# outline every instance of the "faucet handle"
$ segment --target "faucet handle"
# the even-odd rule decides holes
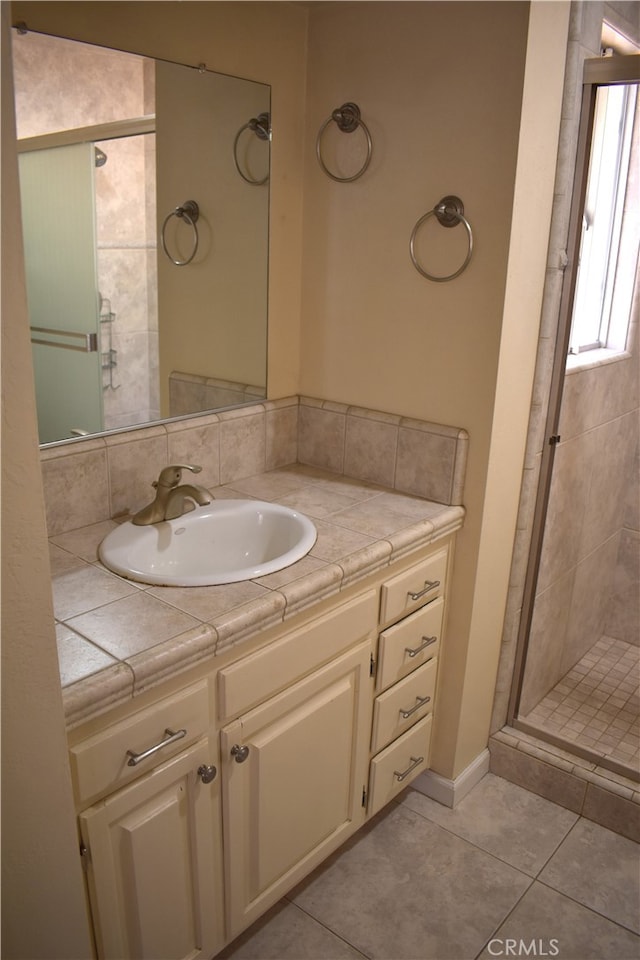
[[[154,485],[171,488],[175,487],[180,483],[182,470],[186,469],[194,473],[199,473],[202,469],[201,465],[179,464],[164,467]]]

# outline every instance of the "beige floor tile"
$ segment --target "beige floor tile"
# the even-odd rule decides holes
[[[304,960],[360,960],[363,955],[293,904],[284,900],[279,903],[217,955],[216,960]]]
[[[454,809],[448,808],[413,790],[409,790],[401,802],[423,816],[531,876],[536,876],[577,821],[577,814],[530,792],[519,786],[489,773]]]
[[[434,824],[402,805],[394,805],[379,816],[292,894],[294,902],[321,923],[352,944],[368,957],[383,960],[462,960],[475,957],[521,897],[531,881],[527,876]]]
[[[640,845],[588,820],[581,819],[540,874],[541,881],[613,921],[640,934]]]
[[[640,938],[634,934],[536,881],[526,893],[509,917],[493,936],[480,956],[479,960],[508,956],[507,950],[511,944],[511,956],[539,956],[556,957],[560,960],[635,960],[640,954]]]

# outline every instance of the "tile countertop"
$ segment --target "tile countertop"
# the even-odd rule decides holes
[[[216,498],[253,498],[281,503],[307,514],[314,522],[319,536],[309,555],[285,569],[251,581],[208,587],[161,587],[136,583],[112,574],[97,559],[97,545],[117,523],[106,521],[52,537],[50,541],[53,599],[65,717],[70,729],[207,658],[214,657],[262,630],[284,621],[405,555],[462,527],[464,507],[443,505],[302,465],[289,466],[211,490]]]

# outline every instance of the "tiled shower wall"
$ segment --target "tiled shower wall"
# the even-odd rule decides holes
[[[565,379],[560,427],[561,443],[557,446],[520,709],[525,715],[604,634],[638,644],[638,570],[638,477],[633,465],[637,462],[638,407],[638,358],[633,356],[623,360],[570,372]],[[615,582],[620,583],[614,603]]]
[[[41,454],[48,533],[52,536],[77,528],[135,512],[155,496],[151,483],[168,463],[193,463],[203,466],[197,481],[209,489],[297,462],[382,485],[444,504],[461,505],[468,444],[465,430],[309,398],[292,397],[231,410],[44,448]]]

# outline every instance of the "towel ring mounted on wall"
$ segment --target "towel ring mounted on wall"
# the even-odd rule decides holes
[[[167,215],[163,223],[161,231],[161,238],[163,250],[169,259],[177,266],[181,266],[189,264],[194,258],[198,249],[199,239],[198,232],[196,224],[199,217],[199,209],[197,201],[189,200],[177,207]],[[165,234],[168,221],[174,216],[185,221],[193,229],[193,248],[190,255],[186,259],[182,260],[174,258],[170,253],[167,247]]]
[[[347,102],[334,110],[331,115],[322,125],[319,131],[316,142],[316,154],[321,167],[330,178],[338,182],[351,182],[359,178],[366,170],[369,165],[372,154],[372,139],[369,131],[361,116],[359,106],[352,102]],[[364,132],[367,143],[367,153],[364,163],[358,171],[351,176],[341,177],[331,172],[324,163],[321,151],[321,141],[323,133],[331,122],[335,122],[342,133],[353,133],[359,126]]]
[[[473,248],[473,236],[472,229],[464,214],[464,207],[462,201],[457,196],[445,196],[436,206],[421,217],[414,226],[410,240],[410,254],[412,262],[420,274],[429,280],[436,282],[445,282],[456,278],[464,271],[471,259]],[[416,258],[414,246],[417,233],[422,224],[434,215],[443,227],[454,227],[461,223],[465,226],[468,237],[468,250],[464,262],[455,272],[445,276],[435,276],[427,272],[418,262]]]
[[[234,140],[233,150],[234,162],[239,175],[248,183],[252,185],[263,185],[269,180],[269,172],[263,179],[256,179],[251,177],[243,171],[240,165],[238,157],[238,144],[242,133],[246,130],[252,131],[261,140],[266,141],[270,141],[271,137],[271,126],[270,115],[267,111],[259,114],[257,118],[252,118],[240,128]]]

